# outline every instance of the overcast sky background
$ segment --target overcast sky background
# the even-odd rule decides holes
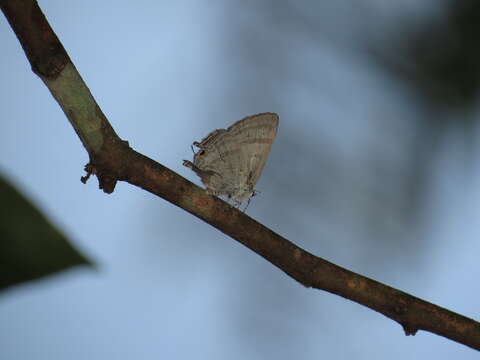
[[[480,319],[478,303],[480,172],[476,159],[478,151],[478,103],[471,101],[468,112],[451,107],[438,111],[376,60],[373,52],[394,59],[403,33],[422,21],[442,18],[446,1],[358,1],[177,1],[103,2],[85,1],[40,1],[41,8],[114,129],[134,148],[200,185],[194,172],[182,166],[182,159],[191,159],[191,143],[248,115],[268,111],[280,114],[279,134],[247,214],[316,255],[473,319]],[[0,15],[0,171],[33,200],[72,241],[98,264],[98,270],[78,269],[5,292],[0,299],[0,358],[5,359],[156,359],[160,358],[231,359],[407,358],[474,359],[478,353],[462,345],[425,332],[407,338],[398,324],[368,309],[337,296],[303,287],[254,253],[208,225],[163,200],[122,182],[110,196],[100,192],[95,177],[84,186],[80,181],[88,157],[75,132],[43,83],[34,75],[17,40],[4,17]],[[470,123],[467,136],[464,125],[448,126],[425,125],[424,119],[437,120],[438,113],[452,124]]]

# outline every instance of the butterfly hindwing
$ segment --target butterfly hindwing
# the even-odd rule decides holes
[[[243,158],[246,159],[245,162],[247,177],[246,181],[248,181],[251,186],[252,191],[260,177],[269,155],[277,133],[278,125],[278,118],[277,114],[267,113],[253,116],[245,119],[245,126],[242,131],[244,140],[242,146]]]

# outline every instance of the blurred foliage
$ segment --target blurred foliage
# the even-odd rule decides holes
[[[476,0],[444,0],[437,3],[437,8],[414,20],[406,18],[393,26],[387,31],[383,41],[373,41],[368,47],[372,60],[389,74],[397,82],[406,86],[405,90],[416,102],[418,116],[414,139],[410,144],[410,170],[406,177],[405,194],[412,204],[406,209],[414,215],[422,209],[432,178],[436,161],[446,143],[450,142],[452,133],[458,135],[459,144],[464,156],[464,170],[468,170],[475,160],[474,149],[476,134],[475,128],[478,121],[477,111],[480,91],[480,49],[478,45],[478,39],[480,35],[480,2]]]
[[[477,102],[480,86],[480,49],[478,45],[478,41],[480,34],[480,2],[474,0],[462,1],[452,1],[447,17],[440,23],[427,24],[418,34],[411,45],[410,50],[417,65],[419,76],[425,86],[425,90],[438,105],[467,106]]]
[[[46,219],[44,215],[10,184],[4,178],[0,177],[0,197],[1,201],[0,214],[0,291],[10,286],[46,276],[79,265],[92,265],[90,261],[76,250],[62,233]]]
[[[404,35],[396,41],[378,43],[381,47],[373,50],[374,58],[384,65],[399,79],[403,79],[409,83],[413,91],[418,91],[423,100],[430,102],[432,106],[439,107],[439,110],[468,108],[477,103],[480,86],[480,49],[478,45],[478,39],[480,35],[480,2],[475,0],[450,0],[440,2],[442,6],[446,4],[445,10],[428,18],[423,17],[422,21],[400,25],[397,32]]]

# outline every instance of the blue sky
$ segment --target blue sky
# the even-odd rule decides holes
[[[452,131],[442,140],[432,164],[425,199],[412,213],[401,191],[409,163],[409,152],[422,114],[412,93],[381,70],[361,50],[362,42],[388,36],[391,24],[401,24],[434,11],[426,0],[421,6],[410,0],[388,7],[371,0],[370,18],[350,1],[328,2],[235,2],[132,2],[56,1],[40,1],[40,6],[113,127],[132,147],[200,185],[200,181],[181,161],[192,157],[190,143],[247,115],[268,111],[280,113],[279,134],[248,214],[273,230],[323,258],[464,315],[478,319],[478,260],[479,167],[466,162],[462,134]],[[0,347],[3,359],[132,359],[169,358],[226,359],[410,358],[473,359],[476,351],[424,331],[406,338],[399,324],[343,298],[301,286],[266,261],[215,229],[170,204],[122,182],[110,196],[100,192],[94,177],[84,186],[80,181],[88,157],[73,129],[43,83],[32,72],[18,42],[5,19],[0,16],[0,38],[4,52],[0,58],[0,169],[40,207],[98,266],[97,270],[79,269],[8,291],[0,300]]]

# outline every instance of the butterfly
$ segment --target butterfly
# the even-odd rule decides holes
[[[200,150],[194,154],[193,161],[184,160],[183,165],[191,169],[198,175],[210,194],[215,195],[224,195],[234,202],[239,207],[243,201],[248,200],[255,195],[255,186],[260,177],[269,155],[277,134],[279,119],[278,115],[274,113],[261,113],[241,119],[226,129],[218,129],[212,132],[199,142],[192,143]]]

